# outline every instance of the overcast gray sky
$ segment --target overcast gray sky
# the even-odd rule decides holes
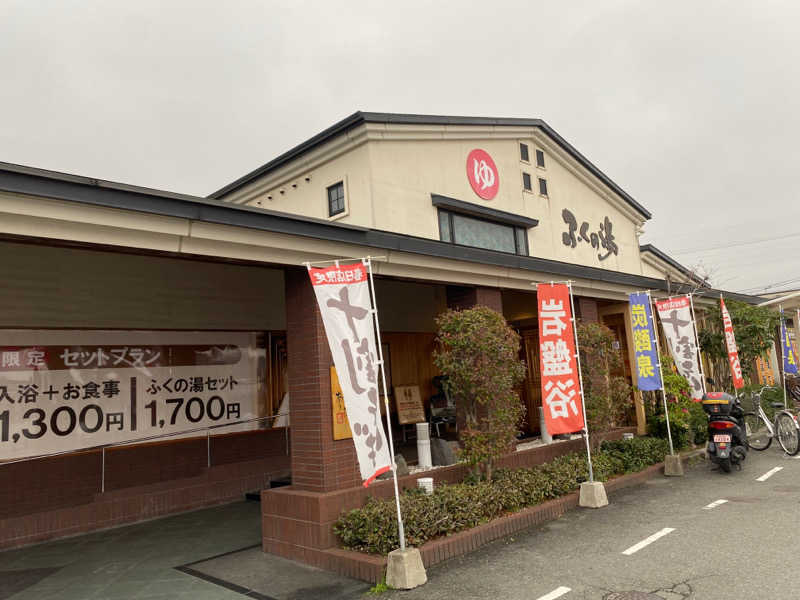
[[[434,2],[176,1],[0,0],[0,160],[204,196],[356,110],[543,118],[654,214],[641,241],[655,244],[689,267],[702,262],[719,287],[736,291],[786,281],[785,287],[800,287],[800,207],[798,189],[800,4],[789,2],[482,1]]]

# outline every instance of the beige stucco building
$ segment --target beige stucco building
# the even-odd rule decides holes
[[[623,374],[632,382],[628,293],[648,289],[660,296],[696,291],[698,303],[715,302],[720,293],[652,245],[640,245],[639,238],[651,213],[541,120],[356,113],[204,199],[11,164],[0,164],[0,265],[0,335],[37,348],[46,336],[74,337],[73,345],[86,347],[96,336],[152,335],[154,349],[188,334],[213,340],[220,332],[253,340],[239,349],[255,365],[251,391],[236,401],[259,426],[245,430],[207,429],[203,435],[143,441],[121,435],[115,443],[98,445],[85,435],[70,441],[76,426],[43,412],[52,428],[35,439],[26,418],[10,421],[8,437],[27,430],[32,449],[56,430],[66,451],[39,457],[34,471],[24,461],[0,465],[0,490],[13,488],[16,495],[0,496],[1,546],[11,546],[235,499],[245,491],[267,488],[274,479],[291,475],[293,493],[318,507],[360,483],[351,442],[332,438],[330,356],[303,262],[374,256],[376,292],[392,383],[419,386],[424,403],[433,395],[435,316],[448,308],[485,304],[499,310],[520,333],[529,372],[522,394],[528,414],[524,429],[528,435],[539,432],[538,345],[535,282],[572,280],[578,318],[603,322],[613,330],[627,359]],[[333,544],[329,514],[319,510],[303,522],[311,533],[303,542],[308,556]],[[299,539],[265,538],[265,548],[290,556]],[[275,427],[272,419],[288,391],[291,428]],[[157,404],[138,405],[139,415],[152,415],[152,433],[158,438]],[[632,402],[629,423],[644,429],[643,411]],[[18,351],[20,344],[0,340],[0,351]],[[83,381],[97,370],[86,369],[73,375]],[[198,397],[211,414],[214,398]],[[9,391],[24,382],[0,380]],[[188,421],[204,423],[186,408]],[[77,403],[71,415],[89,410]]]

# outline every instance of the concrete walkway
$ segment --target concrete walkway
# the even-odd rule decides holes
[[[91,534],[0,553],[0,600],[95,600],[139,599],[204,600],[254,598],[263,600],[297,598],[324,598],[328,600],[357,597],[370,588],[366,584],[340,577],[262,553],[260,549],[260,512],[258,502],[241,502]]]

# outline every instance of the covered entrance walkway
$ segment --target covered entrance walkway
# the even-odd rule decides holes
[[[294,598],[331,600],[361,596],[370,586],[261,552],[260,508],[258,502],[238,502],[231,504],[187,513],[147,522],[7,551],[0,553],[0,600],[37,600],[142,599],[198,600],[252,598],[280,600]]]

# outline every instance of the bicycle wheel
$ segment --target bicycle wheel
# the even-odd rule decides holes
[[[786,412],[780,412],[776,418],[776,425],[777,429],[776,433],[779,443],[788,456],[795,456],[800,450],[800,436],[797,425],[792,415]]]
[[[800,384],[798,384],[790,387],[789,388],[789,393],[792,398],[796,401],[800,401]]]
[[[767,424],[761,416],[751,412],[744,414],[743,419],[748,446],[754,450],[761,451],[766,450],[772,444],[772,436],[769,428]]]

